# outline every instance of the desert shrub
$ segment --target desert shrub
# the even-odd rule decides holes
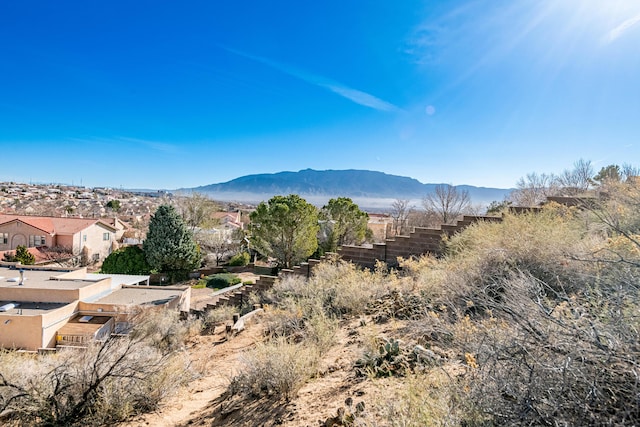
[[[384,425],[395,427],[448,426],[463,425],[461,416],[464,412],[463,402],[465,397],[455,378],[442,369],[436,369],[429,372],[423,372],[407,376],[401,383],[393,383],[397,388],[392,388],[385,381],[381,381],[376,384],[382,389],[384,397],[375,400],[372,405],[374,412],[378,413]],[[470,419],[469,413],[465,420],[470,425],[479,425],[478,420]]]
[[[497,302],[503,299],[505,279],[515,272],[524,272],[546,283],[554,290],[563,289],[567,291],[580,290],[592,274],[584,269],[589,267],[579,260],[588,255],[594,245],[600,238],[589,234],[573,210],[551,208],[541,212],[515,215],[505,215],[503,223],[476,223],[447,241],[447,257],[437,267],[440,271],[430,275],[442,280],[444,300],[448,303],[454,301],[459,307],[467,305],[467,311],[484,310],[483,305],[476,303],[489,295]]]
[[[636,362],[640,356],[637,346],[639,322],[637,312],[639,298],[638,289],[624,289],[618,294],[607,293],[606,298],[595,298],[588,293],[568,295],[559,293],[537,278],[524,273],[504,279],[505,301],[498,304],[489,299],[484,303],[491,308],[492,317],[474,321],[467,317],[459,321],[452,329],[460,354],[464,354],[468,367],[467,384],[470,402],[474,402],[475,410],[488,416],[497,424],[522,425],[636,425],[640,419],[640,410],[627,402],[637,400],[640,395],[640,385],[636,380],[639,371]]]
[[[616,218],[609,223],[595,223],[590,213],[552,206],[539,213],[505,216],[503,223],[477,223],[447,241],[448,252],[443,260],[421,259],[402,261],[403,271],[413,282],[415,289],[426,294],[426,309],[422,318],[412,320],[406,329],[411,337],[432,348],[446,348],[447,358],[459,361],[464,368],[457,381],[459,387],[454,394],[460,398],[457,415],[463,425],[636,425],[640,419],[640,412],[635,405],[628,405],[640,398],[640,384],[636,381],[640,319],[637,313],[640,306],[640,258],[633,228],[625,218]]]
[[[21,425],[107,425],[124,420],[134,414],[154,410],[162,400],[191,378],[187,361],[180,352],[164,352],[148,341],[148,337],[144,332],[94,343],[84,350],[63,350],[53,355],[25,356],[3,350],[0,354],[0,412],[5,414],[6,420]],[[148,326],[139,330],[149,331]]]
[[[138,314],[129,322],[134,325],[130,333],[132,337],[137,338],[138,336],[143,337],[146,343],[159,349],[161,352],[166,353],[181,349],[185,341],[190,337],[196,334],[199,325],[192,327],[191,323],[196,321],[192,319],[185,321],[179,320],[179,313],[174,310],[159,309],[161,310],[148,310]],[[143,321],[136,319],[141,317]]]
[[[582,205],[587,213],[586,217],[589,219],[605,226],[605,230],[609,236],[613,236],[622,235],[631,238],[636,246],[640,246],[640,241],[632,238],[632,235],[640,233],[640,180],[637,176],[623,182],[618,182],[610,181],[600,188],[600,195],[595,199],[584,201]]]
[[[324,354],[334,343],[334,339],[337,327],[337,320],[325,314],[319,300],[309,299],[295,299],[289,296],[276,306],[270,306],[263,317],[266,333],[272,338],[284,337],[293,342],[305,342],[309,345],[314,346],[320,354]]]
[[[338,328],[338,323],[336,319],[326,316],[324,313],[318,312],[308,318],[305,324],[306,338],[306,342],[314,346],[320,355],[326,354],[335,343],[336,332]]]
[[[562,277],[571,276],[574,271],[568,263],[572,256],[581,250],[579,245],[582,239],[583,229],[572,213],[563,214],[552,208],[545,208],[542,212],[504,216],[503,222],[478,222],[451,238],[447,244],[447,252],[455,262],[475,276],[471,278],[474,282],[487,282],[504,277],[511,271],[515,269],[529,272],[537,278],[552,283],[558,275]]]
[[[223,305],[210,310],[209,309],[206,313],[203,320],[203,330],[206,332],[213,332],[216,326],[223,323],[230,322],[232,319],[234,314],[238,311],[236,307],[229,305]]]
[[[245,252],[241,252],[231,257],[227,264],[230,266],[244,266],[248,265],[250,261],[250,257],[249,253]]]
[[[242,280],[237,276],[231,273],[219,273],[207,277],[207,287],[215,289],[220,289],[234,285],[242,282]]]
[[[284,338],[277,338],[264,343],[260,343],[243,357],[239,373],[232,381],[231,389],[235,392],[247,393],[253,396],[266,396],[276,399],[290,400],[311,376],[316,372],[319,359],[316,350],[311,346],[292,343]]]
[[[363,270],[353,264],[340,261],[330,263],[321,263],[313,270],[313,274],[308,280],[301,277],[286,277],[275,284],[271,292],[266,295],[267,302],[276,303],[281,300],[289,297],[299,300],[316,301],[327,316],[334,316],[357,315],[365,312],[370,302],[384,295],[400,285],[398,279],[394,272],[387,273],[382,263],[375,271]]]

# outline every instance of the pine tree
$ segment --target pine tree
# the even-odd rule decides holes
[[[144,243],[143,248],[147,261],[152,269],[162,273],[168,273],[172,281],[183,280],[188,277],[188,273],[200,264],[200,253],[191,233],[180,216],[172,206],[162,205],[157,209],[150,222],[147,237]]]
[[[354,244],[359,245],[363,243],[367,237],[371,237],[371,232],[368,228],[368,223],[369,217],[367,213],[360,210],[358,206],[350,198],[344,197],[340,197],[336,199],[330,199],[320,212],[320,216],[323,221],[322,228],[327,239],[323,243],[324,251],[336,251],[338,246]]]
[[[318,245],[317,236],[319,230],[317,209],[300,196],[294,194],[287,196],[275,196],[269,200],[267,204],[261,202],[251,216],[251,244],[261,254],[275,258],[280,266],[289,268],[313,254]]]

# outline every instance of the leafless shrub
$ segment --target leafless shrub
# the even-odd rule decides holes
[[[139,337],[147,343],[166,353],[181,349],[186,339],[195,335],[200,332],[201,326],[196,319],[190,319],[186,321],[180,321],[178,311],[161,309],[159,310],[144,310],[144,312],[139,313],[129,322],[135,325],[131,332],[131,336],[136,339]]]
[[[188,363],[181,353],[167,351],[166,346],[161,349],[149,341],[150,337],[139,331],[149,331],[146,326],[131,335],[94,343],[88,349],[64,350],[53,355],[20,357],[16,353],[0,352],[0,413],[4,413],[6,418],[20,425],[106,425],[125,419],[133,414],[152,410],[168,395],[174,391],[189,378]]]
[[[588,293],[570,296],[554,289],[528,274],[520,274],[504,280],[505,298],[502,303],[496,303],[489,299],[484,303],[491,307],[494,318],[475,323],[467,332],[462,351],[473,356],[476,365],[470,367],[469,383],[471,400],[484,412],[500,424],[523,425],[636,425],[640,417],[637,403],[640,398],[639,368],[637,362],[640,355],[636,344],[639,337],[637,332],[638,316],[630,307],[637,307],[638,297],[637,289],[625,290],[623,295],[610,295],[604,300],[593,299]],[[619,312],[628,313],[621,318]],[[455,337],[461,339],[459,330]],[[613,318],[609,313],[618,313]]]

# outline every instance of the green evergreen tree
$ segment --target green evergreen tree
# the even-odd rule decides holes
[[[275,258],[280,266],[290,268],[297,263],[306,259],[315,251],[318,245],[317,236],[319,230],[318,221],[318,213],[316,208],[298,195],[293,194],[288,196],[275,196],[266,203],[262,202],[250,216],[251,222],[250,227],[252,247],[262,254]]]
[[[598,173],[593,179],[597,182],[601,184],[620,182],[621,178],[621,171],[619,166],[614,164],[606,166],[601,168],[601,169]]]
[[[24,265],[30,265],[35,264],[35,256],[28,251],[27,247],[22,245],[18,245],[15,252],[15,255],[13,255],[8,252],[4,254],[4,261],[11,262],[19,262]]]
[[[144,275],[149,274],[151,268],[146,260],[143,250],[137,246],[129,246],[117,250],[113,252],[105,259],[101,268],[101,272],[107,274],[123,274]]]
[[[121,202],[118,200],[115,199],[108,202],[107,201],[106,207],[109,208],[116,213],[120,211],[121,207]]]
[[[199,266],[200,260],[200,253],[191,233],[185,224],[182,218],[176,211],[174,207],[166,205],[161,205],[152,217],[150,222],[146,240],[143,245],[143,249],[147,262],[152,269],[162,273],[168,273],[172,281],[183,280],[187,278],[190,271]]]
[[[320,212],[320,217],[322,221],[323,241],[322,247],[326,251],[334,251],[340,246],[347,244],[361,244],[372,234],[368,227],[368,223],[369,217],[367,213],[360,210],[358,206],[350,198],[342,197],[335,199],[330,199]]]

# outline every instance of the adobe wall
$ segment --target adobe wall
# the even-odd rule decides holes
[[[11,315],[2,315],[0,318],[0,348],[11,349],[19,349],[35,351],[42,346],[42,316],[38,315],[33,316]]]
[[[75,255],[79,254],[79,245],[74,245],[74,235],[55,235],[55,241],[54,246],[58,246],[62,247],[69,248],[72,252]]]
[[[24,314],[4,314],[0,315],[0,348],[13,349],[21,349],[31,351],[35,351],[41,348],[51,348],[55,347],[56,335],[58,330],[77,312],[78,304],[72,303],[51,311],[41,314],[32,315]]]
[[[28,283],[22,286],[6,287],[2,287],[2,300],[13,301],[51,303],[70,303],[79,299],[79,289],[57,289],[29,288]]]
[[[110,254],[112,242],[115,242],[115,233],[108,229],[100,225],[100,223],[93,224],[82,232],[82,241],[81,246],[82,248],[87,247],[89,257],[97,256],[101,261]],[[108,236],[107,240],[103,240],[105,235]],[[85,234],[87,238],[85,241]]]
[[[73,303],[48,313],[42,315],[42,339],[40,347],[49,348],[55,347],[57,331],[78,311],[78,303]]]
[[[110,292],[112,287],[112,278],[107,278],[81,288],[79,289],[78,300],[86,300],[99,295],[105,294]]]

